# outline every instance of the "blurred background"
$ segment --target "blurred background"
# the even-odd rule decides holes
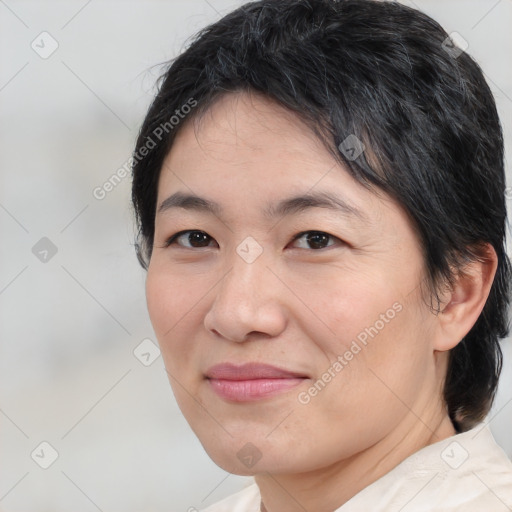
[[[130,177],[121,171],[130,155],[141,122],[154,93],[154,84],[164,62],[177,55],[190,35],[244,2],[221,0],[84,0],[50,1],[0,0],[0,469],[0,508],[1,512],[188,511],[200,509],[241,488],[248,481],[219,469],[207,456],[176,407],[145,307],[144,273],[138,265],[133,248],[134,232],[130,202]],[[450,32],[458,32],[469,45],[468,50],[482,66],[496,98],[504,128],[508,156],[512,139],[512,74],[509,61],[512,53],[512,2],[508,0],[419,0],[403,2],[429,13]],[[497,401],[487,421],[500,445],[512,457],[512,353],[509,341],[502,344],[507,358]],[[116,172],[122,178],[114,187],[103,186]]]

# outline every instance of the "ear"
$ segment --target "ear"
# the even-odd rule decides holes
[[[446,292],[442,298],[441,310],[437,316],[437,322],[433,348],[438,351],[448,351],[457,345],[470,330],[476,322],[486,303],[496,272],[498,260],[495,250],[490,244],[485,244],[479,250],[479,257],[465,266],[457,275],[453,286]]]

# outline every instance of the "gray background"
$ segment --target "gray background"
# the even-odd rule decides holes
[[[92,193],[123,165],[130,155],[140,122],[152,97],[161,63],[177,54],[188,36],[241,3],[222,0],[150,1],[32,1],[0,0],[0,337],[0,433],[0,511],[55,511],[185,511],[203,507],[240,488],[247,480],[228,474],[211,463],[182,417],[173,399],[160,356],[149,340],[137,350],[143,340],[154,337],[145,307],[144,272],[138,266],[133,249],[134,232],[129,201],[130,181],[127,177],[100,201]],[[447,1],[417,0],[410,2],[440,21],[449,32],[457,31],[469,42],[469,52],[481,63],[496,97],[504,126],[508,156],[512,139],[512,78],[510,73],[512,1]],[[512,456],[512,356],[509,342],[503,344],[507,356],[498,399],[488,420],[499,443]],[[59,455],[47,469],[40,467],[52,462],[52,449],[40,444],[47,441]],[[55,42],[59,44],[53,55],[45,55]]]

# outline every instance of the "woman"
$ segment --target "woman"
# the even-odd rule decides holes
[[[141,129],[134,154],[133,201],[140,231],[138,257],[148,272],[146,288],[149,313],[179,407],[211,458],[230,473],[255,476],[255,484],[207,510],[213,511],[504,511],[512,509],[512,465],[482,422],[492,404],[501,367],[499,339],[507,335],[510,269],[504,246],[506,212],[502,135],[494,101],[477,64],[428,16],[399,4],[366,0],[263,0],[247,4],[202,31],[168,69]]]

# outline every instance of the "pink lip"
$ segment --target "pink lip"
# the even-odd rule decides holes
[[[212,389],[222,398],[237,402],[244,402],[258,400],[284,392],[302,383],[307,376],[299,373],[286,370],[269,365],[257,363],[249,363],[239,366],[228,363],[223,363],[212,367],[205,373]]]

